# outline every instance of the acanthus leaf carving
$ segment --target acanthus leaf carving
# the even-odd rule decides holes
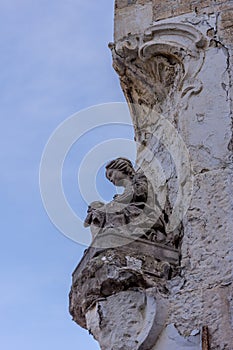
[[[199,93],[202,89],[202,85],[197,76],[203,65],[205,56],[205,49],[207,41],[201,32],[194,27],[188,24],[178,23],[161,23],[148,28],[142,36],[131,36],[115,45],[111,45],[113,56],[113,64],[120,77],[122,88],[129,104],[134,122],[137,140],[141,141],[136,133],[142,128],[138,123],[136,106],[142,106],[141,110],[145,111],[143,106],[153,109],[174,121],[176,115],[182,109],[186,109],[190,96]]]

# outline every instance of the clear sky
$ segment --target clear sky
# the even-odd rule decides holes
[[[6,350],[62,350],[71,348],[82,350],[95,350],[99,348],[92,338],[72,321],[68,311],[68,295],[71,283],[71,274],[81,257],[85,247],[70,240],[60,233],[50,221],[43,207],[40,195],[38,175],[41,156],[45,145],[51,134],[58,125],[75,112],[93,105],[114,101],[124,101],[117,76],[111,66],[111,56],[107,44],[112,41],[114,0],[83,1],[77,0],[0,0],[0,39],[1,53],[0,58],[1,76],[0,80],[1,88],[0,100],[1,116],[0,158],[1,162],[1,265],[0,316],[0,348]],[[73,157],[67,159],[67,169],[63,178],[71,178],[74,171],[69,171],[74,165],[75,153]],[[67,190],[67,196],[75,207],[76,190],[71,190],[69,183],[63,185]],[[131,131],[124,132],[131,137]],[[72,178],[70,183],[76,183]]]

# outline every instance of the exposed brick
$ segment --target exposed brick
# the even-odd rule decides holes
[[[200,13],[212,13],[220,11],[227,8],[231,8],[233,5],[233,1],[225,0],[220,1],[212,0],[188,0],[190,1],[184,0],[167,0],[161,1],[157,0],[153,0],[153,18],[155,21],[172,17],[195,11],[195,12]]]
[[[220,16],[219,32],[220,38],[222,38],[226,45],[227,44],[232,44],[233,46],[233,19],[232,21],[233,15],[233,8],[222,12]]]
[[[153,1],[151,0],[116,0],[115,3],[115,8],[117,9],[121,9],[134,4],[144,5],[148,3],[150,3]]]
[[[116,0],[115,3],[115,7],[116,9],[120,9],[125,7],[128,6],[128,0]]]

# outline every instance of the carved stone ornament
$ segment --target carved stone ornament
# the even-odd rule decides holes
[[[131,349],[149,350],[156,341],[165,324],[169,310],[168,298],[169,294],[167,283],[179,272],[179,252],[174,249],[139,239],[126,245],[112,249],[106,249],[90,247],[86,252],[83,258],[73,274],[72,288],[70,294],[70,312],[75,322],[89,330],[99,342],[102,350],[112,349],[116,350]]]
[[[85,227],[90,226],[93,239],[98,235],[103,237],[106,233],[119,234],[134,239],[139,238],[143,238],[150,241],[160,243],[171,246],[175,246],[174,237],[166,234],[165,226],[166,222],[166,216],[158,202],[152,186],[145,175],[140,169],[136,171],[129,160],[125,158],[117,158],[109,163],[106,167],[106,177],[116,186],[121,186],[125,188],[123,193],[119,195],[115,195],[112,201],[106,204],[96,201],[91,203],[88,208],[87,216],[84,223]],[[112,240],[108,245],[112,248]],[[100,236],[97,242],[101,242]]]
[[[73,274],[73,280],[70,295],[70,312],[75,322],[90,331],[100,344],[102,350],[131,350],[149,350],[157,340],[165,324],[169,308],[167,282],[179,274],[180,251],[174,247],[174,237],[166,235],[164,214],[156,201],[156,198],[147,178],[139,168],[136,172],[129,160],[124,158],[117,158],[106,165],[106,176],[115,186],[123,186],[126,190],[120,195],[116,195],[111,203],[94,202],[90,204],[84,226],[90,226],[93,236],[93,241]]]
[[[145,127],[146,123],[143,123],[142,113],[145,107],[153,109],[174,121],[179,110],[187,108],[188,99],[191,95],[200,92],[202,88],[202,83],[198,80],[197,76],[203,64],[205,56],[205,49],[207,42],[203,35],[197,29],[190,25],[179,23],[164,23],[157,24],[147,29],[144,34],[139,36],[134,35],[116,44],[110,44],[113,56],[113,65],[120,77],[121,85],[127,100],[131,109],[131,114],[134,122],[136,134],[136,140],[141,142],[140,134]]]

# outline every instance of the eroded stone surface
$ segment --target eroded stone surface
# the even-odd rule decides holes
[[[86,328],[86,321],[85,316],[87,311],[95,305],[97,301],[108,298],[113,295],[125,291],[143,290],[146,292],[152,288],[158,291],[165,301],[169,293],[168,286],[168,282],[179,273],[179,252],[168,247],[141,240],[138,240],[127,245],[111,249],[99,249],[89,248],[86,254],[91,253],[85,256],[77,268],[73,275],[73,281],[70,296],[70,311],[74,320],[82,327]]]
[[[88,311],[86,315],[88,330],[93,334],[95,338],[101,345],[101,350],[149,350],[156,341],[164,326],[167,315],[166,302],[164,299],[161,304],[159,297],[156,298],[156,291],[154,290],[150,295],[144,292],[136,291],[120,292],[106,299],[107,300],[98,301],[93,308]],[[113,331],[116,327],[117,324],[117,331]]]
[[[147,27],[151,25],[153,20],[153,8],[151,2],[145,3],[142,1],[138,3],[125,4],[123,1],[118,3],[117,11],[115,13],[115,26],[114,37],[115,41],[117,41],[132,34],[139,34],[144,31]]]
[[[233,244],[230,232],[233,232],[233,228],[231,216],[232,208],[233,189],[232,184],[232,172],[229,168],[224,170],[220,169],[204,173],[196,176],[195,186],[192,201],[184,225],[184,236],[182,248],[182,257],[183,275],[185,280],[185,284],[173,297],[173,309],[171,313],[171,321],[176,323],[180,331],[184,334],[192,327],[200,327],[200,324],[208,324],[211,336],[211,343],[214,349],[231,349],[231,344],[233,344],[232,319],[232,312],[233,252],[232,248]]]
[[[201,331],[197,330],[192,331],[189,337],[185,337],[185,338],[180,335],[176,328],[172,323],[165,328],[160,336],[158,341],[156,345],[151,349],[154,350],[166,350],[170,349],[175,350],[190,350],[188,349],[196,350],[200,350],[201,343],[200,336],[200,332]]]

